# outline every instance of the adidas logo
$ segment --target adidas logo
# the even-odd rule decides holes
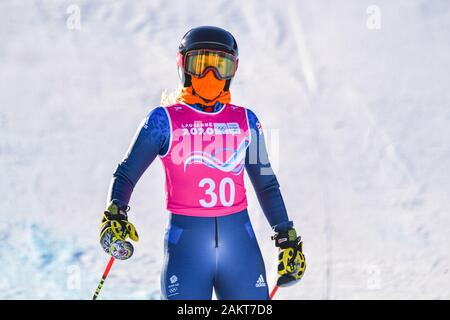
[[[262,274],[261,273],[257,281],[256,282],[255,287],[266,287],[266,284]]]

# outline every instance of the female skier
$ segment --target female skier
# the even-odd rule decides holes
[[[302,252],[302,243],[288,217],[277,179],[269,164],[261,126],[255,114],[249,109],[231,104],[230,85],[238,66],[238,46],[232,34],[220,28],[207,26],[190,29],[183,37],[178,49],[177,62],[182,88],[174,104],[154,108],[142,122],[127,154],[114,173],[108,197],[108,205],[102,219],[100,241],[103,249],[117,259],[129,259],[133,253],[133,246],[127,239],[138,241],[138,235],[134,226],[127,218],[128,205],[133,189],[141,176],[158,155],[162,161],[166,178],[165,188],[169,223],[165,239],[165,259],[161,277],[162,299],[211,299],[213,288],[218,299],[268,299],[269,295],[263,259],[248,215],[243,173],[245,167],[255,190],[260,204],[267,219],[274,231],[272,238],[279,249],[277,285],[285,286],[295,283],[301,278],[306,267],[305,258]]]

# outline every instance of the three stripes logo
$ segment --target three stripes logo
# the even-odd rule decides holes
[[[255,287],[266,287],[266,284],[264,278],[262,274],[261,273],[257,281],[256,282]]]

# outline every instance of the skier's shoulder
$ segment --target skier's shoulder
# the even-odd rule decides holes
[[[252,109],[247,106],[232,104],[227,104],[233,109],[244,111],[249,119],[250,122],[250,117],[253,121],[253,119],[257,119],[257,117],[255,113]]]
[[[160,105],[156,106],[153,106],[148,109],[147,117],[153,116],[155,115],[157,116],[165,113],[164,106]]]
[[[246,108],[247,116],[249,120],[249,122],[254,123],[256,123],[258,120],[258,118],[255,112],[250,108]]]
[[[227,103],[225,104],[228,108],[232,108],[230,109],[234,110],[247,111],[248,108],[246,106],[234,104],[232,103]]]
[[[252,130],[260,134],[262,133],[262,127],[260,122],[257,116],[253,110],[247,106],[236,105],[234,104],[230,104],[228,105],[232,108],[238,109],[244,112],[245,112],[247,119],[248,123],[248,127]]]
[[[235,108],[239,108],[245,112],[248,120],[249,127],[252,129],[257,130],[258,130],[258,132],[261,127],[259,120],[256,114],[252,109],[252,108],[245,106],[241,106],[232,104],[231,106],[232,106]]]
[[[156,106],[150,107],[145,119],[144,120],[144,129],[146,129],[149,127],[159,127],[164,126],[165,123],[167,123],[167,115],[165,110],[163,106],[159,105],[160,106]]]
[[[165,112],[170,110],[171,111],[176,111],[181,110],[187,107],[186,106],[184,103],[177,102],[173,102],[175,103],[165,104],[161,106],[160,105],[161,110]]]

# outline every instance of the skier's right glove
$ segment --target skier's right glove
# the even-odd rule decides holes
[[[133,245],[129,241],[125,241],[129,238],[132,240],[137,242],[139,239],[137,232],[133,224],[128,221],[127,213],[130,207],[125,207],[119,208],[115,203],[111,202],[105,211],[101,222],[100,243],[105,252],[117,259],[121,260],[125,260],[131,257],[134,251]]]
[[[272,236],[272,240],[275,240],[276,247],[279,247],[278,268],[278,274],[277,285],[281,287],[289,286],[299,281],[302,277],[306,268],[306,261],[302,249],[303,243],[300,236],[297,237],[296,231],[293,227],[284,232],[279,232]]]

